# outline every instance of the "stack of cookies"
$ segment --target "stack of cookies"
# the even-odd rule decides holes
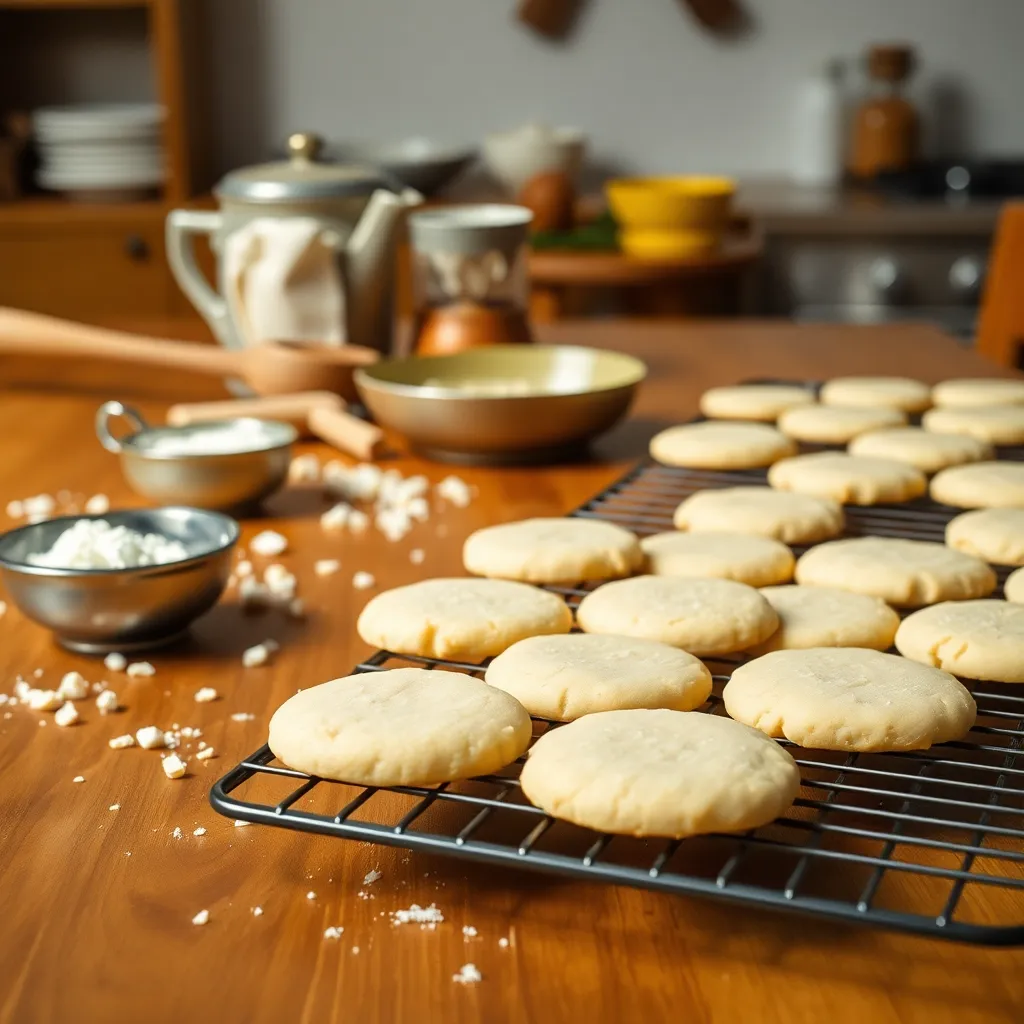
[[[711,389],[701,400],[708,421],[670,428],[652,440],[651,455],[667,465],[728,470],[769,467],[768,484],[700,490],[675,509],[674,530],[642,538],[604,519],[533,519],[481,529],[467,539],[462,557],[469,577],[427,580],[382,593],[367,603],[357,623],[362,640],[409,659],[442,659],[445,669],[404,668],[348,677],[302,691],[283,705],[271,720],[270,747],[285,763],[308,773],[364,785],[430,785],[497,772],[526,752],[532,737],[530,716],[558,723],[533,743],[519,779],[525,796],[550,815],[604,832],[673,837],[757,828],[785,812],[800,790],[797,764],[777,739],[802,747],[855,752],[917,750],[963,737],[974,725],[977,705],[960,678],[1024,683],[1024,567],[1009,577],[1005,600],[990,599],[998,580],[991,564],[1024,566],[1024,466],[993,460],[991,445],[1003,444],[1024,405],[1024,383],[950,381],[933,389],[903,378],[845,378],[820,389],[763,384]],[[936,500],[973,509],[950,521],[945,544],[886,537],[844,538],[844,505],[908,501],[925,493]],[[727,717],[699,712],[712,692],[712,675],[701,658],[742,657],[721,695]],[[1004,411],[980,420],[936,415],[977,406]],[[575,616],[561,595],[544,587],[585,589]],[[798,443],[848,444],[848,451],[799,453]],[[484,665],[484,684],[469,674]],[[921,428],[907,422],[925,411]]]

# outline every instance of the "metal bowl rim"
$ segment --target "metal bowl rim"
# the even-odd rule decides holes
[[[390,366],[428,359],[443,360],[459,356],[410,356],[397,359],[382,360],[367,367],[359,367],[354,371],[353,378],[358,389],[363,387],[376,388],[398,396],[445,400],[509,402],[525,400],[552,399],[605,394],[626,388],[635,388],[647,378],[648,367],[641,359],[627,353],[584,346],[566,345],[530,345],[530,350],[556,351],[568,350],[596,355],[611,355],[633,363],[633,376],[611,385],[566,391],[539,390],[511,395],[474,394],[462,388],[442,385],[412,384],[383,380],[372,372]],[[492,346],[504,350],[521,349],[519,345]]]
[[[14,560],[4,555],[4,549],[10,539],[38,527],[44,523],[27,524],[0,534],[0,568],[26,576],[70,578],[92,578],[119,575],[141,575],[174,567],[198,564],[231,550],[237,544],[241,534],[240,524],[232,517],[220,512],[188,506],[161,506],[154,509],[129,509],[94,515],[70,515],[54,517],[43,522],[48,523],[65,522],[72,523],[81,519],[97,520],[102,519],[109,521],[119,516],[142,512],[160,512],[181,511],[217,520],[228,530],[229,537],[226,542],[199,554],[191,555],[186,558],[150,565],[111,569],[87,569],[41,566]]]
[[[226,458],[256,454],[267,454],[287,448],[298,440],[298,430],[292,425],[283,421],[263,419],[256,417],[235,417],[230,419],[202,421],[180,426],[161,425],[149,427],[120,439],[122,450],[127,450],[134,455],[148,460],[168,462],[198,459]],[[218,426],[242,422],[253,422],[271,425],[275,428],[280,428],[286,437],[285,440],[275,441],[264,446],[229,452],[195,452],[180,454],[147,452],[136,444],[137,439],[145,435],[162,434],[170,434],[175,435],[194,432],[196,427]]]

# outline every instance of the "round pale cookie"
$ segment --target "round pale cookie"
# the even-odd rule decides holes
[[[790,808],[800,788],[799,771],[790,753],[761,733],[726,718],[703,713],[640,709],[593,714],[544,734],[531,748],[519,779],[525,796],[549,815],[604,833],[681,838],[698,834],[741,831],[767,824]]]
[[[957,516],[947,524],[945,535],[946,544],[955,549],[981,558],[990,563],[1005,565],[1024,566],[1024,508],[988,508],[963,513]]]
[[[758,655],[777,650],[825,647],[848,647],[885,650],[891,646],[900,621],[898,614],[879,598],[836,588],[819,586],[784,585],[762,588],[761,592],[775,610],[780,620],[780,626],[767,640],[751,649],[750,653]]]
[[[922,425],[926,430],[947,434],[958,434],[974,438],[991,445],[1015,445],[1024,443],[1024,405],[992,405],[981,407],[964,407],[938,408],[930,410],[922,417]]]
[[[844,444],[862,433],[884,427],[898,426],[906,423],[906,415],[899,410],[880,407],[850,407],[834,405],[810,405],[788,410],[781,415],[777,427],[787,436],[803,442],[823,444]]]
[[[888,653],[854,648],[815,648],[772,652],[735,669],[722,694],[729,715],[776,738],[784,737],[801,747],[849,751],[893,751],[926,749],[934,744],[963,738],[975,722],[976,703],[965,687],[950,674]]]
[[[523,583],[501,580],[458,578],[441,578],[418,582],[386,591],[376,596],[364,607],[357,624],[358,635],[367,643],[397,653],[444,659],[461,659],[476,661],[499,654],[514,643],[529,636],[566,633],[572,628],[572,614],[561,597]]]
[[[995,589],[997,581],[994,572],[984,561],[933,542],[877,537],[859,537],[828,542],[808,550],[797,562],[795,576],[798,583],[811,586],[829,586],[877,597],[896,607],[915,608],[947,600],[961,600],[987,596]]]
[[[565,722],[596,712],[634,708],[664,708],[687,712],[703,704],[712,690],[712,675],[699,659],[677,648],[653,641],[610,635],[578,633],[559,636],[532,637],[519,642],[489,663],[484,680],[518,699],[531,715]]]
[[[932,402],[936,407],[973,407],[991,405],[1024,404],[1024,380],[1001,378],[964,378],[950,380],[939,383],[932,389]]]
[[[988,461],[948,468],[939,473],[931,480],[930,495],[935,501],[956,507],[967,508],[1012,507],[1024,507],[1024,464],[1004,461]]]
[[[701,490],[684,500],[674,512],[674,524],[678,529],[704,533],[719,532],[733,532],[769,537],[788,544],[808,544],[835,537],[843,531],[845,520],[841,505],[833,501],[806,495],[785,492],[762,486],[744,486],[728,488]]]
[[[675,426],[660,432],[650,441],[650,455],[664,465],[724,470],[731,469],[761,468],[796,452],[795,443],[767,424],[747,422],[710,421]]]
[[[1004,585],[1004,595],[1007,601],[1017,603],[1024,603],[1024,568],[1013,571],[1008,577]]]
[[[815,399],[813,392],[805,387],[777,384],[750,384],[744,385],[716,387],[705,391],[700,400],[700,412],[708,418],[774,422],[782,412],[793,407],[813,403]]]
[[[820,400],[823,404],[850,407],[888,408],[910,413],[919,412],[931,406],[931,389],[920,381],[902,377],[886,377],[853,376],[836,378],[825,383],[820,390]]]
[[[739,533],[697,533],[669,532],[643,538],[641,545],[647,561],[647,572],[656,576],[708,577],[734,580],[757,588],[791,580],[795,561],[788,547],[770,538]]]
[[[468,537],[463,548],[463,562],[467,571],[479,576],[553,584],[615,578],[627,576],[642,567],[644,559],[637,537],[629,531],[611,523],[591,519],[567,518],[537,518],[502,524],[477,530]]]
[[[923,474],[912,466],[895,460],[852,456],[844,453],[816,452],[782,460],[769,469],[768,482],[773,488],[798,492],[847,504],[862,505],[908,501],[923,494],[927,488],[927,481]]]
[[[647,575],[605,584],[585,597],[577,609],[577,623],[584,632],[638,637],[663,642],[697,655],[727,654],[743,650],[765,639],[777,628],[778,618],[768,602],[754,588],[728,580],[653,576]]]
[[[993,599],[942,603],[913,613],[902,622],[896,635],[896,647],[904,657],[939,668],[963,678],[1011,683],[1024,683],[1024,605]]]
[[[527,711],[514,698],[467,675],[446,671],[403,668],[344,677],[300,691],[278,708],[269,724],[269,745],[276,757],[292,768],[317,776],[368,786],[429,785],[491,773],[512,762],[528,747],[533,729]]]
[[[873,431],[859,435],[850,442],[848,449],[850,455],[892,459],[910,464],[922,472],[931,475],[947,467],[992,458],[992,449],[987,443],[965,435],[945,434],[927,431],[922,428],[908,426]]]

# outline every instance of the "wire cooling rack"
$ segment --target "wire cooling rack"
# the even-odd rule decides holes
[[[213,808],[230,817],[297,830],[445,854],[492,864],[783,909],[992,946],[1024,943],[1024,687],[980,683],[971,685],[979,709],[976,725],[964,740],[917,752],[874,754],[803,750],[787,744],[800,766],[803,786],[793,809],[769,826],[738,835],[715,835],[668,841],[599,834],[553,819],[525,801],[517,781],[522,759],[495,775],[435,787],[368,788],[319,779],[281,765],[265,745],[230,771],[210,791]],[[701,472],[644,463],[583,505],[572,515],[613,521],[644,535],[672,528],[672,512],[681,500],[699,489],[765,482],[764,472]],[[847,509],[847,535],[873,535],[942,541],[946,522],[958,511],[923,499],[909,504]],[[485,666],[394,655],[381,650],[355,668],[356,673],[406,666],[459,670],[481,677]],[[722,715],[721,690],[739,659],[711,660],[715,691],[703,710]],[[553,588],[574,608],[587,589]],[[534,719],[535,738],[558,724]]]

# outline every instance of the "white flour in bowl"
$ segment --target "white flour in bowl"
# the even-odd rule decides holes
[[[139,450],[148,455],[161,456],[216,455],[235,454],[263,449],[271,445],[272,435],[259,421],[241,419],[222,423],[212,423],[194,427],[183,433],[161,432],[142,437],[135,443]]]
[[[123,526],[112,526],[105,520],[82,519],[75,522],[59,536],[49,550],[28,556],[28,563],[38,566],[69,569],[122,569],[170,563],[188,558],[190,553],[181,542],[152,533],[144,534]]]

